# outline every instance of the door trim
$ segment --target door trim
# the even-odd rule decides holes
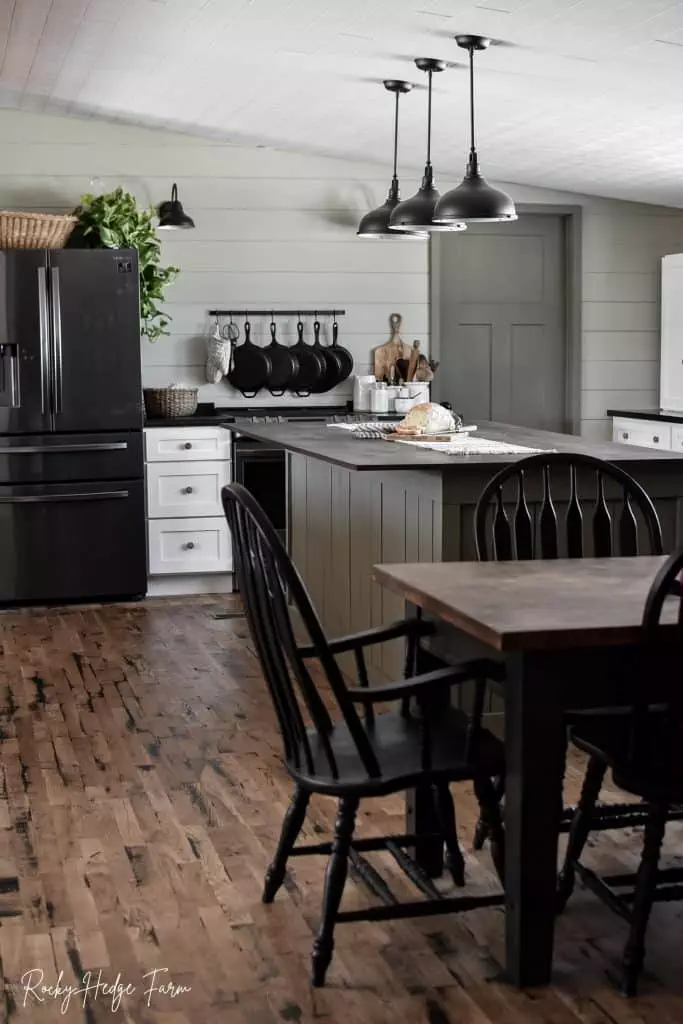
[[[582,301],[581,279],[582,259],[582,207],[577,205],[531,203],[515,203],[519,214],[554,215],[563,218],[565,257],[565,419],[564,429],[569,433],[579,435],[581,418],[581,323]],[[432,358],[440,361],[441,315],[437,283],[440,279],[441,261],[441,234],[431,234],[429,254],[430,294],[430,353]]]

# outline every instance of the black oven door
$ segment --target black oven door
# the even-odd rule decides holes
[[[236,437],[234,443],[234,480],[244,486],[259,503],[286,545],[287,510],[286,493],[286,466],[284,450],[269,448],[262,442],[244,437]]]

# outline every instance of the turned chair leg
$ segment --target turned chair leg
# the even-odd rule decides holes
[[[326,868],[321,919],[318,931],[313,944],[312,961],[312,983],[314,987],[323,987],[327,970],[331,961],[334,947],[333,932],[347,876],[349,850],[351,845],[359,799],[355,797],[340,798],[332,845],[332,851]]]
[[[447,865],[456,886],[461,887],[465,885],[465,863],[458,839],[457,832],[455,809],[448,782],[435,783],[433,788],[435,808],[440,830],[443,837],[447,852]]]
[[[652,808],[645,827],[643,853],[637,874],[630,932],[622,960],[624,994],[628,996],[636,996],[639,977],[643,967],[645,955],[645,934],[655,895],[660,853],[665,831],[668,813],[668,806],[659,804]]]
[[[303,825],[311,793],[297,786],[283,821],[279,843],[274,857],[266,873],[262,899],[263,903],[271,903],[274,899],[285,878],[287,861]]]
[[[486,830],[486,834],[489,839],[492,860],[501,883],[505,885],[505,835],[502,818],[499,799],[496,787],[489,777],[479,777],[474,780],[474,786],[475,794],[480,806],[481,818]]]
[[[473,847],[476,852],[482,850],[488,836],[488,829],[481,815],[475,827],[473,842]],[[505,795],[505,776],[499,776],[494,781],[494,789],[496,796],[499,806]]]
[[[580,859],[590,832],[593,816],[607,769],[607,764],[600,758],[590,757],[580,796],[570,827],[564,863],[558,879],[557,912],[562,913],[573,891],[575,882],[575,865]]]

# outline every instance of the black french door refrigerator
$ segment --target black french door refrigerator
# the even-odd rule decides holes
[[[146,589],[146,562],[138,262],[135,250],[4,250],[0,251],[0,603],[53,602],[119,598],[143,595]]]

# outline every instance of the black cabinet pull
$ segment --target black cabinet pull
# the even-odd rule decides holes
[[[195,546],[194,542],[191,541],[184,543],[183,548],[185,550],[193,550]]]
[[[629,433],[628,432],[624,432],[623,435],[623,437],[626,441],[629,437]]]
[[[188,495],[193,493],[193,489],[191,486],[187,486],[182,489],[182,493]]]
[[[654,435],[653,437],[653,441],[654,443],[658,443],[660,442],[660,438],[658,435]]]
[[[189,450],[192,449],[192,443],[188,441],[186,442],[185,442],[183,446],[185,450]]]

